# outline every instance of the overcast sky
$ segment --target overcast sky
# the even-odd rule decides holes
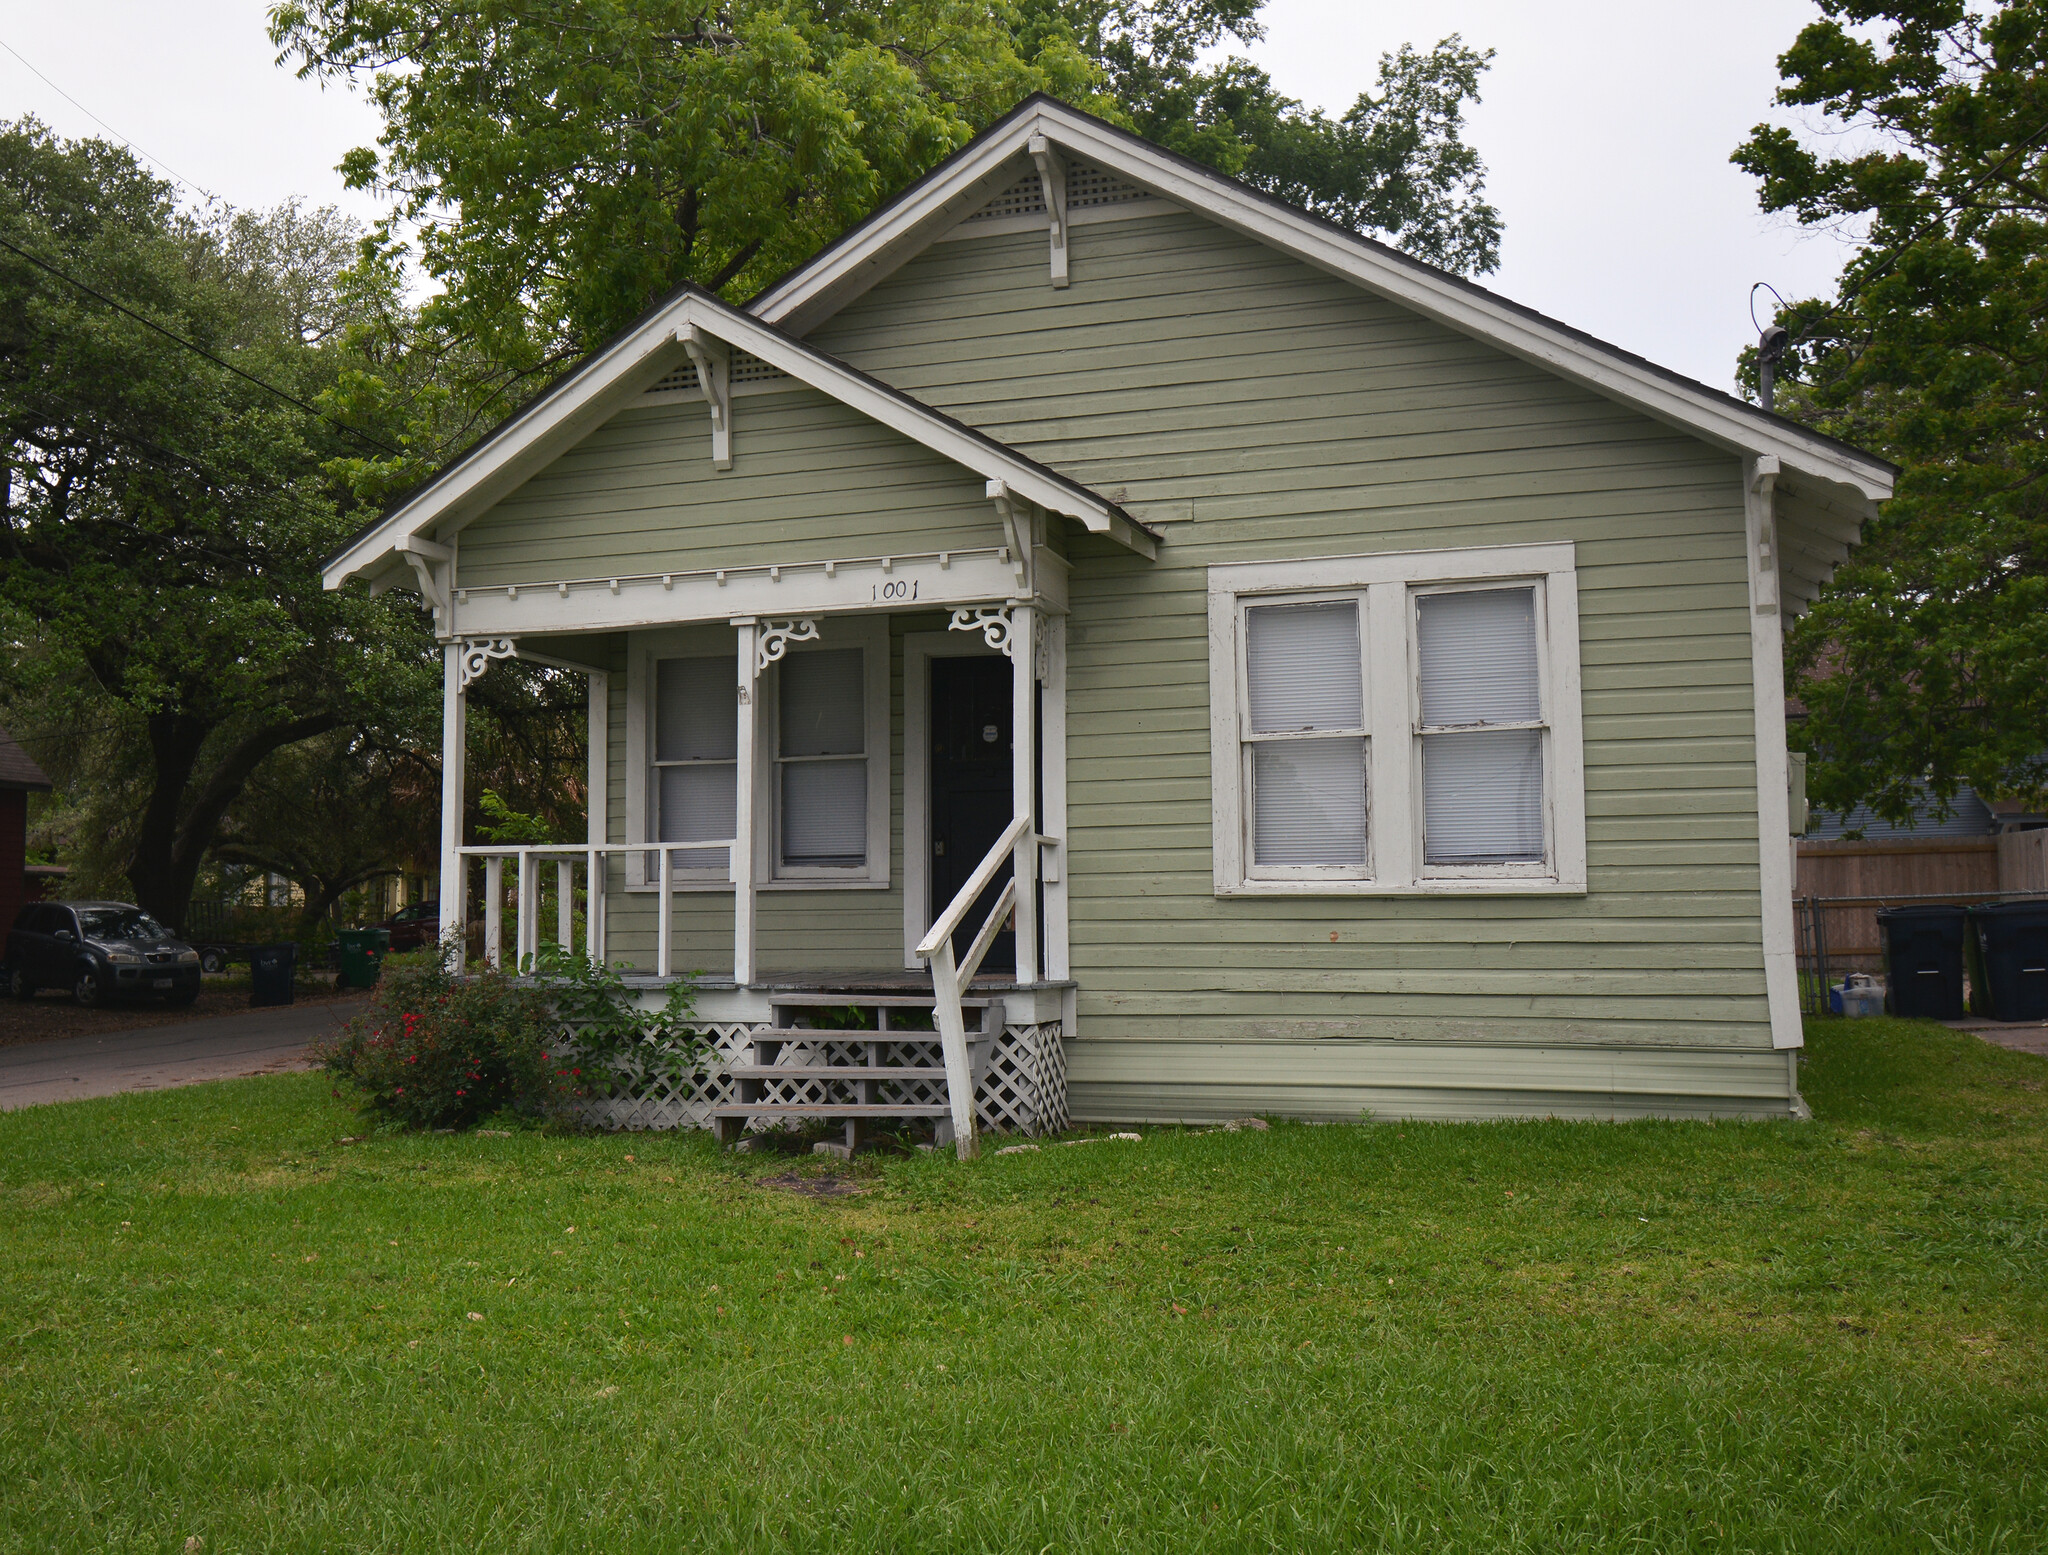
[[[1252,51],[1287,93],[1340,113],[1373,81],[1379,54],[1408,40],[1424,48],[1451,31],[1498,53],[1468,133],[1489,167],[1489,194],[1506,219],[1502,267],[1485,282],[1517,301],[1717,386],[1730,385],[1735,354],[1752,338],[1747,299],[1752,281],[1769,280],[1788,296],[1827,289],[1844,256],[1838,239],[1801,233],[1756,211],[1752,181],[1726,161],[1753,123],[1770,116],[1776,57],[1816,10],[1810,0],[1573,0],[1547,5],[1501,0],[1271,0],[1264,13],[1269,37]],[[345,150],[373,139],[379,122],[360,96],[299,81],[273,65],[260,0],[0,0],[0,118],[33,113],[67,136],[105,134],[96,117],[187,182],[237,205],[268,206],[297,193],[371,219],[374,203],[344,190],[333,168]]]

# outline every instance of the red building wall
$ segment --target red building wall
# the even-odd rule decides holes
[[[0,933],[11,927],[27,896],[24,873],[26,858],[26,792],[16,789],[0,790]]]

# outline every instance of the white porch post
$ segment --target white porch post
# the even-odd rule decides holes
[[[1012,605],[1010,637],[1013,672],[1013,816],[1030,818],[1013,850],[1013,869],[1016,885],[1015,918],[1016,983],[1025,984],[1039,981],[1037,886],[1039,851],[1036,816],[1036,611],[1028,602]]]
[[[588,722],[587,843],[591,850],[587,856],[585,954],[593,961],[603,962],[605,954],[604,926],[608,869],[605,856],[595,850],[609,842],[608,746],[609,742],[609,674],[595,670],[588,675]]]
[[[1044,886],[1044,902],[1042,971],[1047,980],[1064,981],[1071,976],[1067,862],[1069,854],[1066,791],[1066,673],[1065,616],[1047,612],[1043,620],[1046,643],[1046,671],[1043,683],[1043,783],[1038,830],[1056,840],[1036,853]]]
[[[734,843],[730,850],[730,874],[734,889],[734,981],[741,985],[751,984],[755,976],[755,905],[754,864],[756,827],[755,800],[758,733],[758,625],[755,617],[735,618],[737,663],[737,726]]]
[[[444,943],[452,931],[460,937],[466,926],[466,861],[459,850],[463,844],[464,792],[466,753],[466,698],[461,681],[461,644],[452,642],[444,647],[443,735],[443,771],[441,824],[440,933]]]

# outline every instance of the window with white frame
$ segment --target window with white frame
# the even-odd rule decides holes
[[[868,768],[863,649],[856,647],[792,652],[776,668],[775,825],[777,874],[842,873],[865,870],[868,862],[867,799]]]
[[[889,877],[889,646],[886,621],[826,621],[821,642],[787,645],[781,658],[760,670],[757,686],[754,803],[756,822],[754,878],[758,888],[887,885]],[[730,884],[729,839],[735,835],[740,726],[734,650],[716,651],[729,628],[687,627],[645,634],[632,654],[634,698],[627,722],[629,835],[667,842],[719,841],[720,846],[678,849],[670,856],[674,880],[681,889],[717,889]],[[658,874],[654,856],[634,854],[629,886],[651,885]]]
[[[734,661],[728,657],[667,658],[655,661],[649,838],[668,843],[733,837],[736,811],[737,725],[734,710]],[[680,875],[713,874],[722,879],[730,873],[728,847],[676,851],[671,857],[672,868]]]
[[[1585,883],[1583,770],[1579,709],[1575,571],[1570,544],[1228,565],[1210,568],[1215,881],[1219,894],[1323,892],[1329,894],[1583,891]]]

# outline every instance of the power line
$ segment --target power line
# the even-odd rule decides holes
[[[120,133],[40,70],[4,40],[0,38],[0,46],[20,64],[132,152],[161,169],[175,180],[217,202],[221,198],[185,177]]]
[[[342,422],[331,414],[275,386],[188,340],[6,239],[0,237],[0,245],[23,259],[188,350],[252,384],[393,457],[404,457],[400,450]]]

